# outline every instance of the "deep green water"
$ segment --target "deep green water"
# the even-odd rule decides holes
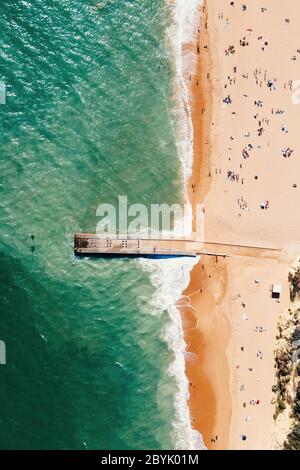
[[[172,358],[162,334],[169,319],[167,312],[152,316],[150,301],[155,291],[148,276],[134,260],[76,260],[73,255],[72,238],[75,231],[96,231],[96,207],[103,202],[115,203],[119,195],[127,195],[130,202],[158,203],[179,201],[181,182],[175,139],[171,80],[174,73],[165,41],[166,26],[169,21],[163,0],[102,0],[96,9],[97,0],[0,0],[0,79],[7,85],[7,104],[0,106],[0,339],[6,342],[8,364],[0,366],[0,448],[35,449],[144,449],[174,447],[175,438],[173,431],[175,380],[166,373]]]

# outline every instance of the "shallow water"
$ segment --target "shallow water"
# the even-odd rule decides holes
[[[134,260],[74,259],[71,239],[75,231],[95,231],[98,220],[95,213],[98,205],[104,202],[115,204],[119,195],[127,195],[130,203],[172,203],[179,202],[182,184],[175,140],[174,111],[171,82],[174,75],[165,39],[166,27],[169,21],[163,0],[109,0],[99,2],[88,0],[3,0],[0,5],[0,78],[7,86],[7,103],[0,106],[1,171],[0,176],[0,260],[0,338],[6,342],[8,363],[0,368],[0,448],[35,449],[154,449],[174,447],[176,439],[174,431],[176,381],[167,372],[173,357],[164,338],[166,325],[171,323],[166,308],[154,315],[151,300],[155,291],[148,273]]]

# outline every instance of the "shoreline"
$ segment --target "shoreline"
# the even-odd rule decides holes
[[[223,315],[219,313],[217,308],[223,297],[227,286],[226,262],[216,263],[214,258],[207,256],[201,256],[201,260],[193,268],[190,274],[190,282],[188,288],[183,292],[183,296],[188,298],[192,307],[181,308],[181,314],[187,355],[186,364],[186,374],[189,381],[189,396],[188,405],[190,410],[192,425],[202,436],[207,449],[219,449],[226,448],[229,431],[229,418],[231,407],[231,401],[229,387],[224,391],[224,384],[229,383],[229,373],[225,353],[230,334],[229,324]],[[194,135],[193,148],[193,162],[192,173],[186,185],[189,200],[194,215],[196,204],[203,203],[210,186],[210,158],[211,154],[210,127],[212,112],[212,88],[211,75],[212,61],[210,49],[210,40],[207,27],[208,23],[208,12],[206,0],[204,0],[199,17],[199,26],[196,38],[194,43],[185,48],[184,52],[191,49],[196,57],[196,66],[193,74],[184,78],[189,82],[190,102]],[[218,412],[218,397],[221,393],[227,405],[222,407],[224,411]],[[220,344],[216,354],[214,346],[216,340]],[[221,294],[216,293],[215,282],[221,290]],[[194,217],[193,218],[193,233],[196,229]],[[209,359],[212,355],[216,355],[214,362]],[[214,282],[209,282],[212,277]]]

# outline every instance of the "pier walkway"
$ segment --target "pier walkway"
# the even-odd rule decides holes
[[[281,251],[275,248],[252,246],[237,245],[209,242],[202,242],[191,239],[183,239],[179,240],[173,239],[168,240],[164,239],[143,239],[131,238],[126,236],[110,237],[106,239],[100,238],[95,234],[80,233],[76,233],[74,237],[74,251],[76,255],[81,256],[129,256],[195,256],[199,255],[224,256],[240,256],[275,259],[278,258]]]

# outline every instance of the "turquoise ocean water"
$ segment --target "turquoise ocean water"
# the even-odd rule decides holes
[[[98,220],[95,214],[97,206],[102,202],[116,203],[119,195],[127,195],[130,203],[172,203],[180,201],[182,183],[175,139],[173,86],[174,69],[165,39],[166,28],[169,21],[164,0],[103,0],[99,2],[95,0],[1,0],[0,7],[0,80],[7,86],[7,103],[0,106],[0,339],[6,342],[8,364],[0,366],[0,449],[154,449],[174,447],[176,438],[174,431],[176,380],[166,372],[173,358],[162,332],[170,322],[167,310],[152,316],[151,300],[156,293],[149,276],[134,260],[74,259],[72,243],[74,231],[95,231]]]

